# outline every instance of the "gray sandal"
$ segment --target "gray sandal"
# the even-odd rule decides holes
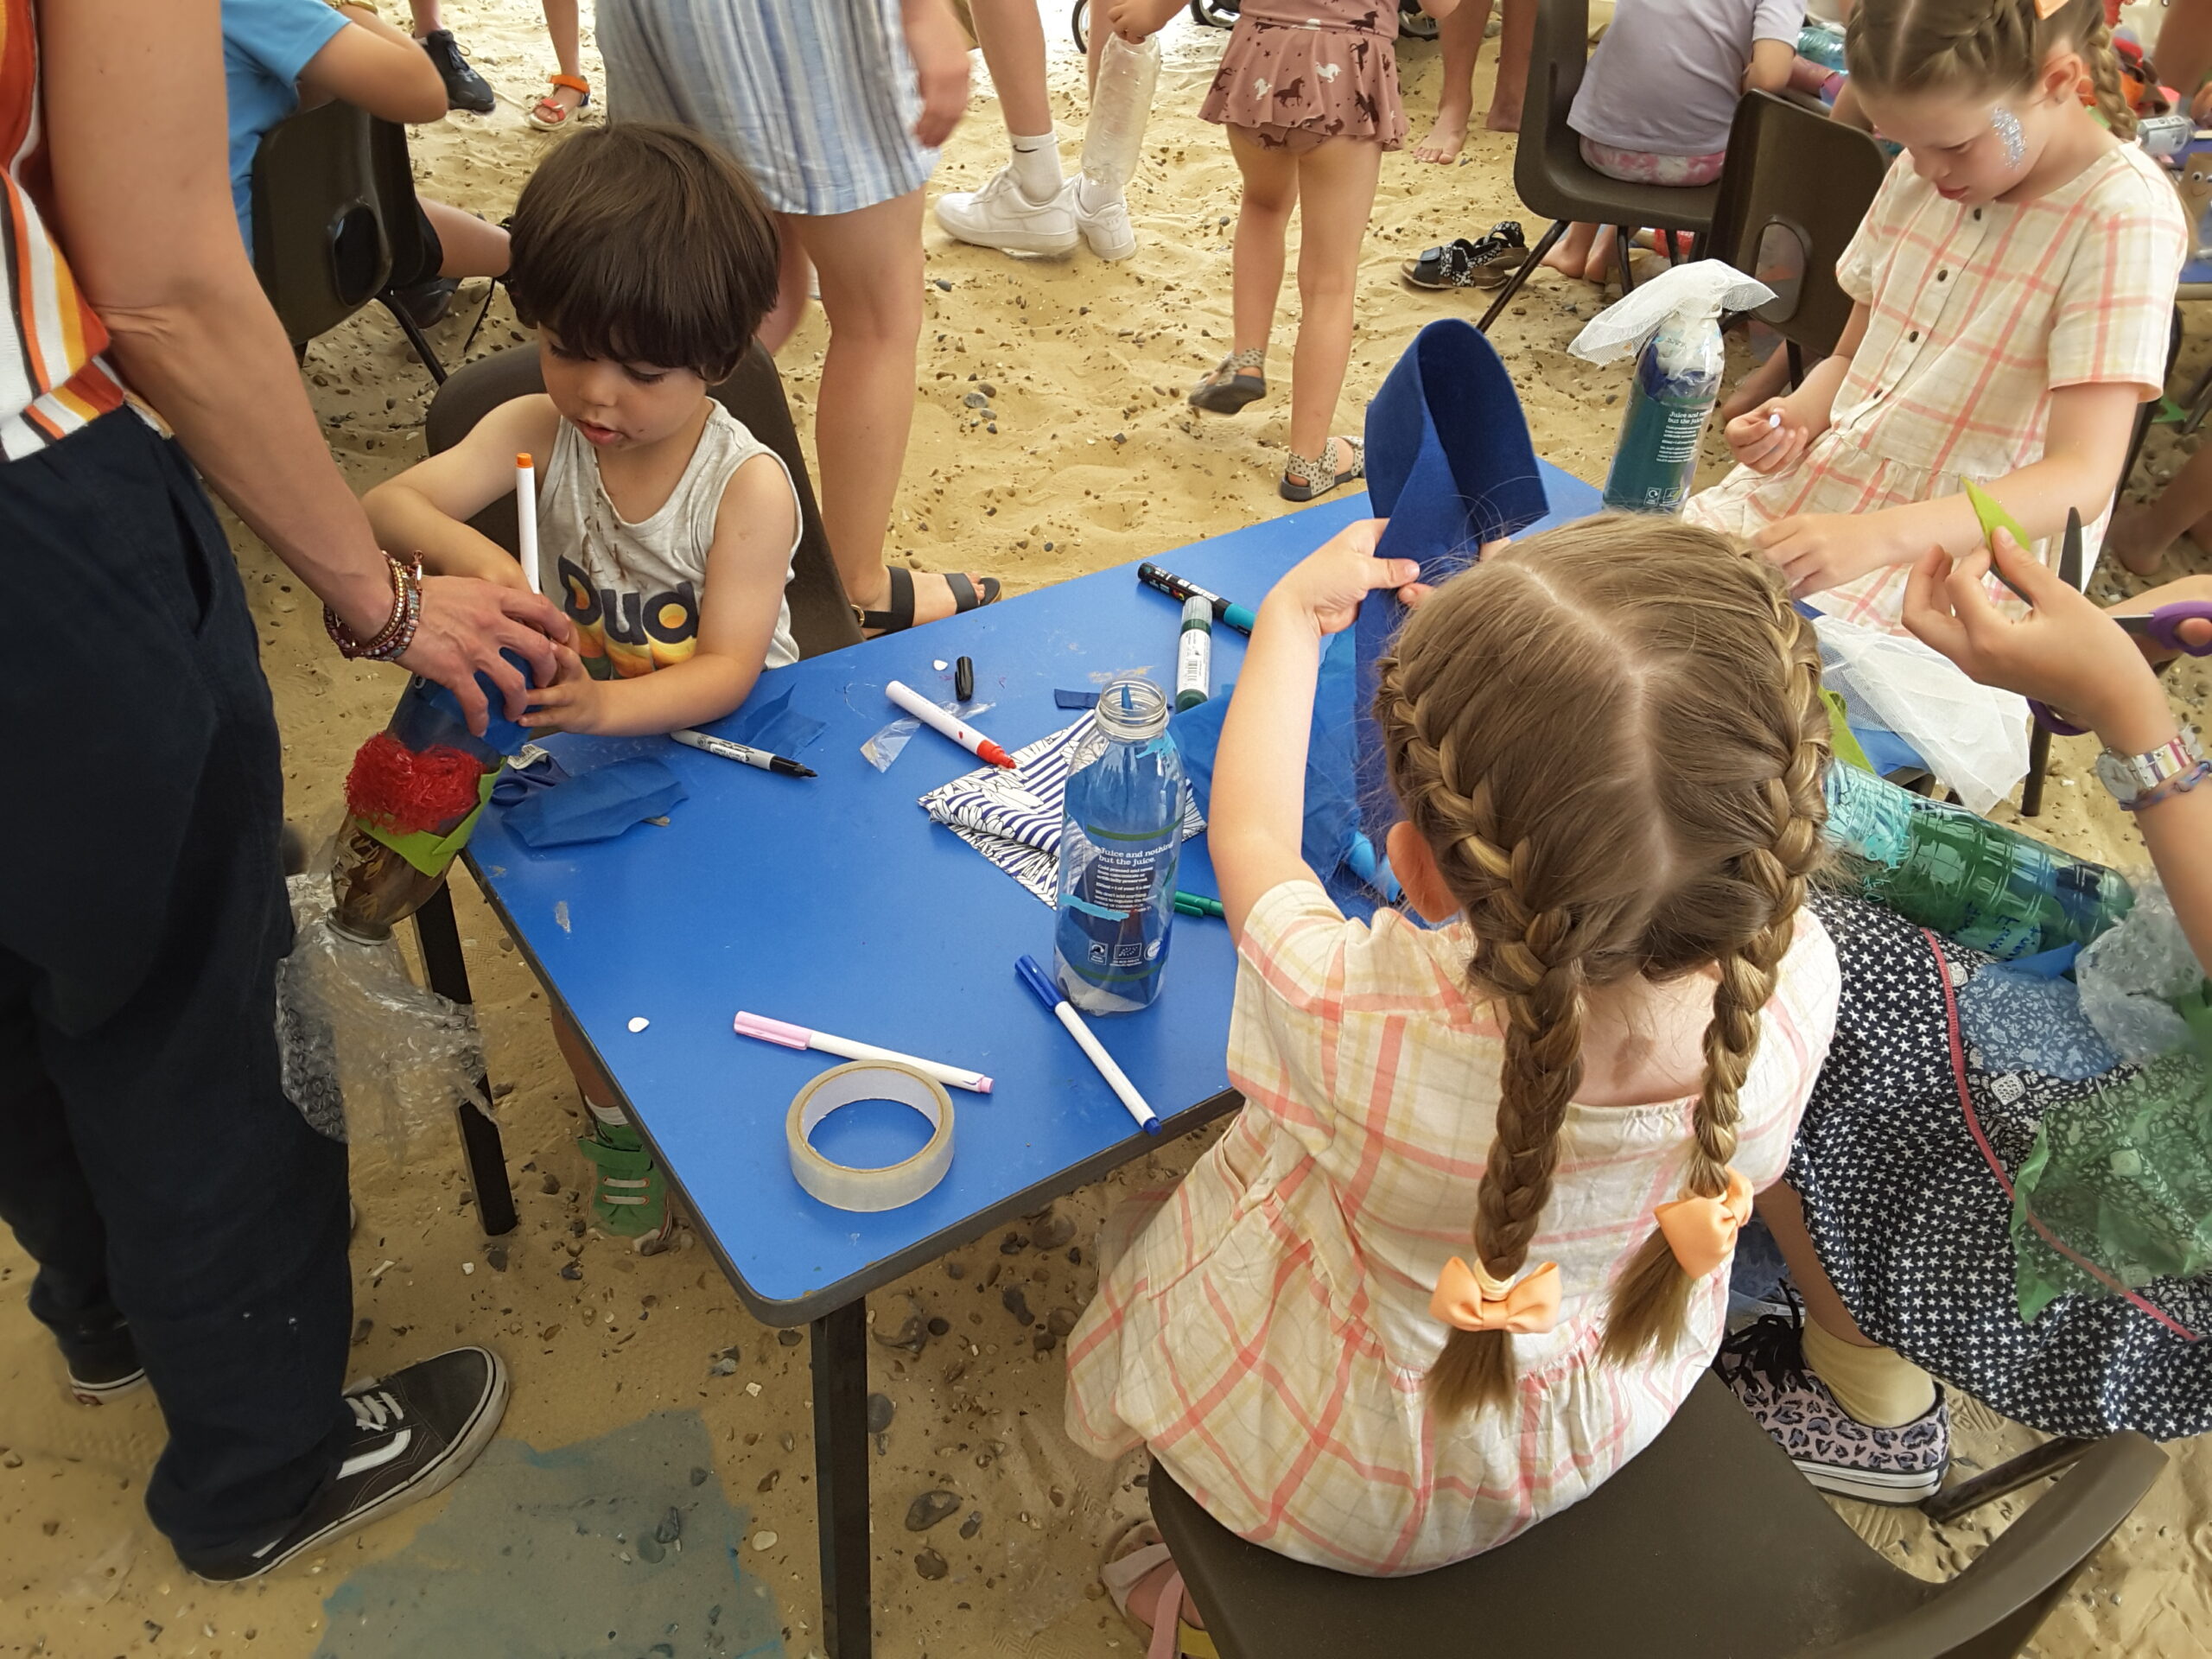
[[[1355,440],[1331,437],[1325,441],[1321,456],[1310,458],[1291,453],[1279,486],[1279,493],[1285,500],[1301,503],[1313,500],[1363,476],[1363,446]],[[1339,471],[1337,459],[1343,449],[1350,452],[1350,464]]]
[[[1247,404],[1264,396],[1267,386],[1262,371],[1265,355],[1264,349],[1252,349],[1232,353],[1192,390],[1186,401],[1195,409],[1227,415],[1237,413]]]

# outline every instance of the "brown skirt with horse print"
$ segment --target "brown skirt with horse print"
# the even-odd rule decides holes
[[[1338,137],[1376,141],[1387,150],[1401,148],[1408,127],[1399,91],[1395,51],[1397,10],[1377,0],[1248,0],[1224,50],[1220,67],[1200,112],[1205,120],[1248,130],[1267,147],[1303,150]]]

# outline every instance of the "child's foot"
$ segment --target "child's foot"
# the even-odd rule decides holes
[[[1414,158],[1418,162],[1446,165],[1456,160],[1464,148],[1471,112],[1471,107],[1440,106],[1429,132],[1413,149]]]
[[[1510,105],[1494,104],[1485,118],[1486,129],[1495,132],[1518,133],[1522,125],[1522,110],[1520,103],[1516,102]]]
[[[1596,226],[1578,222],[1555,244],[1541,262],[1543,267],[1580,281],[1584,277],[1596,233]]]
[[[1326,439],[1320,456],[1308,458],[1291,451],[1278,491],[1283,499],[1294,502],[1308,502],[1363,476],[1363,448],[1357,440],[1341,436]]]
[[[558,72],[550,77],[551,90],[537,102],[525,117],[531,125],[542,130],[555,130],[570,124],[575,114],[590,103],[590,85],[583,77]]]
[[[1148,1520],[1131,1523],[1109,1543],[1099,1576],[1114,1603],[1135,1630],[1146,1638],[1150,1653],[1188,1656],[1190,1659],[1213,1659],[1217,1651],[1156,1527]],[[1158,1629],[1162,1618],[1176,1618],[1172,1641]]]
[[[2155,536],[2145,536],[2145,521],[2151,517],[2147,509],[2130,505],[2115,512],[2103,543],[2133,575],[2146,577],[2156,574],[2164,563],[2168,550],[2167,545],[2154,545]]]
[[[632,1126],[599,1120],[595,1111],[592,1135],[578,1138],[577,1146],[597,1171],[591,1199],[594,1229],[607,1237],[627,1240],[641,1253],[650,1254],[665,1245],[674,1228],[667,1201],[666,1181]]]
[[[1191,406],[1198,410],[1227,415],[1236,413],[1266,393],[1263,369],[1266,351],[1262,347],[1233,353],[1195,386],[1186,399]]]
[[[1890,1505],[1914,1505],[1940,1491],[1950,1457],[1948,1410],[1939,1385],[1933,1405],[1919,1418],[1896,1428],[1868,1426],[1850,1416],[1805,1363],[1802,1346],[1802,1317],[1793,1308],[1789,1315],[1764,1315],[1724,1342],[1713,1370],[1815,1486],[1840,1495]]]
[[[1599,228],[1593,238],[1581,274],[1586,280],[1602,286],[1607,281],[1612,263],[1617,240],[1616,233],[1611,226]]]

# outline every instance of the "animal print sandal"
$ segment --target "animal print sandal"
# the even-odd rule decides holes
[[[1363,445],[1350,438],[1331,437],[1325,441],[1321,455],[1309,458],[1292,451],[1279,486],[1279,493],[1285,500],[1301,503],[1314,500],[1344,485],[1363,477]],[[1349,463],[1339,467],[1339,455],[1349,453]]]
[[[1249,403],[1265,396],[1264,348],[1255,348],[1232,353],[1192,390],[1186,399],[1192,408],[1225,415],[1235,414]]]

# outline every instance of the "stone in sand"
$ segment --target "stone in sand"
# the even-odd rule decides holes
[[[1002,1306],[1020,1323],[1026,1325],[1033,1322],[1033,1317],[1022,1290],[1019,1286],[1008,1286],[1001,1293]]]
[[[939,1580],[947,1577],[950,1568],[945,1558],[934,1549],[926,1548],[916,1554],[915,1565],[918,1574],[925,1580]]]
[[[880,1393],[870,1393],[866,1399],[866,1427],[868,1433],[880,1436],[887,1432],[895,1415],[895,1407],[888,1396]]]
[[[929,1529],[956,1513],[961,1500],[957,1494],[941,1489],[935,1489],[920,1493],[912,1500],[906,1515],[905,1524],[909,1531],[919,1533]]]
[[[1074,1237],[1076,1228],[1074,1222],[1065,1216],[1048,1214],[1033,1229],[1033,1244],[1040,1250],[1053,1250],[1065,1247]]]

